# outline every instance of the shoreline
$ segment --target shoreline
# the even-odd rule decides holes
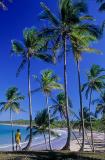
[[[13,126],[17,126],[24,127],[28,127],[28,125],[16,124],[14,122]],[[7,123],[0,123],[0,125],[9,126],[11,126],[11,124]]]
[[[67,129],[62,128],[64,129],[58,128],[60,129],[53,129],[61,136],[57,137],[52,137],[51,140],[51,144],[53,149],[55,150],[59,150],[65,145],[67,138]],[[44,142],[43,136],[40,140],[40,135],[39,137],[33,138],[33,141],[30,148],[31,151],[37,151],[46,150],[46,146],[48,150],[49,149],[48,138],[47,136],[47,145],[45,145],[45,140]],[[104,139],[104,133],[95,131],[93,132],[95,147],[95,151],[103,151],[105,150],[104,146],[105,146],[103,139]],[[74,131],[78,139],[78,142],[73,136],[71,140],[71,146],[70,144],[71,148],[71,151],[79,151],[80,147],[80,146],[82,143],[82,137],[77,135],[79,135],[79,134],[78,130],[73,130],[73,133]],[[85,136],[85,151],[91,151],[90,142],[91,144],[91,134],[89,130],[87,133],[89,140],[89,142]],[[5,145],[0,145],[0,151],[12,151],[12,145],[10,144],[3,144]],[[29,141],[25,141],[21,143],[21,147],[24,148],[25,146],[28,142]],[[9,124],[4,124],[7,125],[11,125]],[[20,126],[19,124],[18,126]]]

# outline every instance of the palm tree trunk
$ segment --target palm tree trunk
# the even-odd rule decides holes
[[[92,125],[91,112],[91,107],[92,95],[92,90],[91,88],[90,95],[89,106],[89,110],[90,116],[89,114],[90,125],[91,135],[92,147],[92,151],[94,152],[95,151],[94,148],[94,143],[93,134]]]
[[[10,110],[10,118],[11,124],[12,136],[12,151],[14,151],[14,138],[13,127],[12,114],[11,108]]]
[[[46,137],[45,133],[43,133],[45,142],[46,148],[47,151],[47,144]]]
[[[72,131],[73,136],[74,136],[77,141],[78,144],[81,148],[81,145],[76,135],[75,136],[75,132]]]
[[[104,153],[105,151],[105,129],[104,131]]]
[[[29,141],[26,147],[22,149],[24,150],[28,150],[30,148],[32,141],[32,101],[31,92],[31,88],[30,75],[30,58],[28,58],[28,91],[29,105],[29,113],[30,127],[30,134]]]
[[[84,120],[83,108],[82,101],[81,87],[80,73],[80,69],[79,62],[77,59],[77,65],[78,77],[78,81],[79,91],[80,105],[81,117],[82,131],[82,146],[80,150],[80,151],[84,151],[85,139],[85,133]]]
[[[51,143],[51,135],[50,122],[50,111],[48,103],[48,95],[46,93],[46,106],[48,110],[48,125],[49,137],[49,146],[50,150],[52,150]]]
[[[92,146],[87,133],[85,128],[85,134],[88,142],[92,150]]]
[[[64,150],[69,149],[70,149],[70,139],[71,135],[70,126],[69,114],[68,105],[68,100],[67,85],[67,59],[66,44],[66,36],[64,39],[64,85],[65,99],[66,113],[67,128],[67,140],[65,146],[63,148]]]

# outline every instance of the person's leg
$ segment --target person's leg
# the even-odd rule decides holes
[[[17,142],[16,144],[16,152],[17,150]]]
[[[21,152],[21,146],[19,142],[19,149]]]

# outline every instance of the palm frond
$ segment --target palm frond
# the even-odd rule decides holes
[[[38,89],[34,89],[30,92],[33,94],[37,92],[41,91],[41,88],[36,88]]]
[[[92,16],[88,15],[83,15],[85,16],[81,16],[80,19],[80,20],[84,20],[82,21],[87,20],[95,20]]]
[[[23,59],[19,67],[18,68],[16,75],[18,77],[21,71],[21,69],[22,71],[27,61],[26,57],[25,59]]]
[[[84,83],[81,87],[81,92],[83,92],[87,86],[88,84],[89,83]]]
[[[59,20],[55,17],[54,13],[53,15],[52,13],[48,7],[42,2],[40,4],[44,11],[40,14],[40,19],[43,19],[48,20],[55,26],[59,26]]]
[[[100,7],[99,6],[99,11],[105,11],[105,3],[102,3]]]
[[[38,54],[34,56],[37,57],[39,59],[44,61],[48,63],[54,63],[53,58],[51,55],[47,54]]]
[[[11,41],[12,45],[12,53],[19,54],[23,54],[25,51],[24,47],[21,41],[13,40]]]

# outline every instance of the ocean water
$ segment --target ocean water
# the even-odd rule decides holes
[[[11,131],[11,126],[9,125],[0,125],[0,150],[11,150],[11,144],[12,140]],[[66,129],[62,130],[64,129],[58,129],[54,130],[59,134],[60,137],[57,138],[57,142],[55,142],[56,140],[55,137],[52,137],[51,135],[51,139],[53,140],[55,139],[55,141],[53,141],[54,143],[55,148],[57,148],[65,144],[67,136],[67,134]],[[27,142],[26,140],[26,136],[29,135],[29,131],[27,131],[27,127],[17,126],[13,126],[14,136],[14,140],[15,138],[15,134],[18,128],[19,130],[20,128],[21,136],[21,146],[23,147],[25,146]],[[34,137],[33,138],[32,146],[36,145],[37,146],[45,143],[43,135],[37,135]],[[76,132],[75,130],[75,134],[78,138],[79,136],[78,132]],[[47,141],[48,143],[48,135],[46,135]],[[73,135],[70,136],[72,137],[70,138],[75,139]]]
[[[11,138],[12,140],[11,131],[11,126],[9,125],[0,125],[0,146],[11,144]],[[14,138],[15,136],[15,132],[16,134],[17,129],[20,129],[22,138],[22,142],[24,142],[26,138],[27,134],[28,136],[28,130],[27,132],[26,127],[17,126],[13,126],[14,134]]]
[[[7,148],[8,145],[8,147],[11,146],[12,138],[11,130],[11,126],[9,125],[0,125],[0,150],[3,148]],[[26,140],[27,135],[29,135],[29,131],[27,131],[27,127],[21,126],[13,126],[14,136],[14,141],[15,139],[15,134],[18,128],[19,130],[20,128],[21,136],[21,141],[22,145],[23,145],[28,142]],[[33,138],[33,142],[36,144],[40,144],[43,143],[44,139],[42,135],[37,135]],[[48,136],[47,134],[46,139]]]

